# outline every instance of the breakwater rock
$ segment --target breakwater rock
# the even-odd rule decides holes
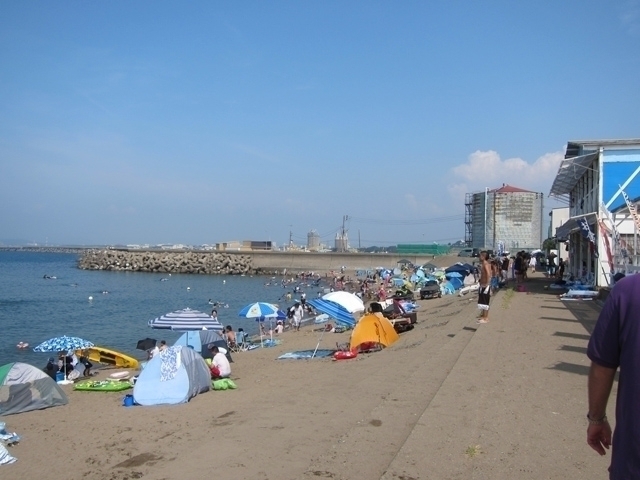
[[[104,249],[106,250],[89,250],[82,255],[78,263],[79,269],[92,270],[102,270],[171,273],[214,274],[236,275],[260,273],[253,266],[251,256],[213,252],[169,252],[137,251]]]

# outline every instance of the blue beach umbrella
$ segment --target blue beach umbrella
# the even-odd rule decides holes
[[[94,347],[92,342],[76,337],[61,336],[59,337],[55,337],[45,341],[33,348],[34,352],[72,352],[76,350]],[[64,362],[64,373],[65,379],[59,383],[72,383],[74,382],[66,379],[66,362]]]
[[[52,338],[43,342],[34,348],[34,352],[51,352],[74,351],[80,349],[90,348],[94,346],[92,342],[76,337],[61,336]]]
[[[188,308],[169,313],[151,320],[147,323],[151,328],[158,329],[168,329],[176,331],[189,331],[206,329],[221,332],[223,328],[219,321],[208,314]]]
[[[269,303],[261,302],[255,302],[244,307],[239,313],[239,317],[249,318],[272,317],[277,316],[278,308],[274,305]]]
[[[462,274],[457,271],[452,271],[444,275],[448,278],[462,278],[463,276]]]
[[[271,320],[275,318],[277,320],[284,320],[287,318],[285,312],[279,309],[280,310],[277,310],[276,314],[271,316],[265,316],[257,317],[256,320],[261,322],[267,320],[265,319],[269,319]]]
[[[351,328],[354,328],[356,322],[354,316],[344,307],[332,301],[323,299],[313,299],[307,302],[317,310],[328,315],[337,321]]]
[[[256,302],[246,306],[239,312],[239,316],[245,318],[254,318],[258,321],[264,321],[265,318],[272,318],[277,317],[279,311],[278,307],[272,304],[264,302]],[[262,338],[262,328],[260,328],[260,334],[261,346],[264,346]]]

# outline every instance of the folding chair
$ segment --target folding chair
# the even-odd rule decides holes
[[[229,345],[229,349],[233,352],[239,352],[248,350],[246,335],[245,331],[237,331],[236,334],[236,341],[234,345]]]

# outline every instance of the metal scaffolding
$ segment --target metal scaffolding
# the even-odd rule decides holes
[[[468,247],[472,247],[473,241],[473,207],[474,193],[467,193],[465,196],[465,245]]]

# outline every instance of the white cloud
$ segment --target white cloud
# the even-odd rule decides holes
[[[456,200],[463,198],[463,194],[481,190],[487,187],[492,188],[499,188],[503,183],[528,190],[547,193],[550,189],[564,155],[562,151],[547,153],[530,163],[520,158],[501,159],[499,153],[492,151],[477,151],[469,155],[467,162],[457,166],[452,169],[453,174],[465,182],[449,185],[448,189],[451,196]]]
[[[470,187],[468,187],[466,183],[457,183],[455,184],[448,185],[447,189],[451,198],[454,202],[455,205],[463,205],[465,198],[466,193],[471,193]]]

